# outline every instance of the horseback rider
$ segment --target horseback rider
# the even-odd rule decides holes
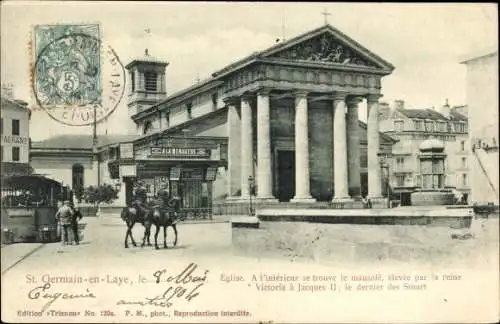
[[[165,188],[163,188],[159,190],[157,194],[159,201],[161,201],[161,207],[163,208],[168,207],[169,199],[170,201],[170,196],[169,191]]]
[[[144,184],[140,181],[139,181],[135,190],[134,199],[134,201],[135,205],[145,211],[147,210],[147,204],[146,206],[147,198],[147,191],[144,186]]]
[[[168,209],[171,213],[172,211],[175,217],[179,211],[179,205],[180,197],[179,197],[175,195],[171,195],[169,191],[165,188],[163,188],[159,190],[157,195],[158,199],[161,203],[161,207],[159,207],[166,210]]]

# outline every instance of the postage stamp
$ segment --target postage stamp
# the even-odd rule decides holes
[[[114,50],[108,45],[102,43],[99,24],[87,24],[85,25],[39,25],[34,28],[33,47],[33,59],[31,73],[34,96],[39,108],[43,109],[54,119],[64,124],[74,126],[84,126],[103,119],[112,113],[122,98],[125,88],[125,75],[124,68]]]

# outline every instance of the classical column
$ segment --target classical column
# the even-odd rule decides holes
[[[347,142],[348,164],[348,191],[350,196],[353,197],[360,196],[361,191],[360,160],[360,141],[359,128],[358,105],[360,99],[352,96],[347,102],[347,122],[346,120],[347,128]]]
[[[252,114],[250,102],[249,103],[250,98],[244,95],[241,99],[241,143],[240,147],[241,151],[241,168],[240,172],[241,176],[241,197],[248,199],[250,194],[249,189],[248,177],[253,175],[253,161],[252,118]]]
[[[378,198],[382,197],[381,190],[381,169],[379,164],[378,155],[380,145],[379,140],[379,120],[378,115],[379,107],[378,100],[380,96],[378,95],[372,95],[367,97],[368,110],[367,129],[367,138],[368,182],[368,196],[371,198]]]
[[[236,103],[234,100],[229,99],[224,101],[228,105],[227,120],[228,151],[227,188],[228,199],[232,198],[241,186],[241,180],[239,175],[241,164],[241,132],[240,130],[241,122]]]
[[[345,94],[336,94],[334,101],[333,133],[333,145],[334,157],[333,161],[334,165],[334,201],[341,201],[350,199],[348,192],[348,174],[347,151],[346,126],[346,115]]]
[[[257,184],[257,199],[275,200],[272,194],[272,181],[271,158],[270,120],[270,110],[269,89],[261,89],[257,95]]]
[[[316,200],[311,197],[310,192],[309,152],[308,125],[308,111],[307,92],[297,92],[295,95],[295,159],[296,163],[295,172],[295,197],[290,201],[295,202],[315,202]]]

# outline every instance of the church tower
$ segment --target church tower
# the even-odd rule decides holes
[[[127,105],[130,124],[129,133],[136,134],[137,127],[131,118],[132,116],[165,99],[167,95],[166,90],[166,83],[165,78],[166,72],[166,68],[170,63],[157,59],[150,55],[146,48],[144,57],[132,60],[126,67],[129,75],[129,92]]]

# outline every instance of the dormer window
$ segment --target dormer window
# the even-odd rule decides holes
[[[433,132],[434,130],[434,122],[431,120],[429,120],[425,122],[425,127],[427,132]]]
[[[404,120],[398,120],[394,121],[394,127],[395,131],[404,131]]]
[[[423,129],[422,125],[422,121],[417,119],[415,120],[414,121],[414,126],[416,131],[422,131]]]
[[[146,91],[155,92],[157,91],[157,73],[151,72],[147,72],[144,74],[145,82],[145,89]]]
[[[188,119],[191,119],[192,117],[192,102],[186,104],[186,108]]]

